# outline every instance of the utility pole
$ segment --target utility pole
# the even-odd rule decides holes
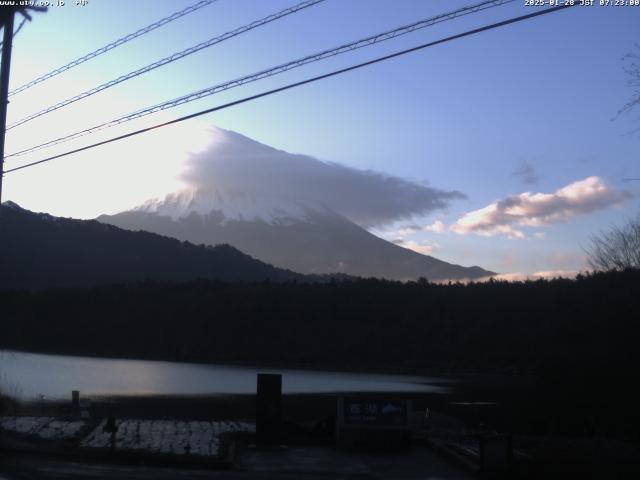
[[[11,56],[14,24],[14,11],[8,12],[3,24],[4,31],[2,49],[2,56],[0,68],[0,205],[2,201],[2,188],[4,172],[4,157],[7,109],[8,105],[8,94],[10,71]]]
[[[6,126],[6,120],[8,105],[8,101],[10,70],[12,46],[14,31],[14,19],[16,13],[20,13],[24,18],[23,23],[32,19],[28,11],[47,12],[47,7],[41,6],[5,6],[0,8],[0,25],[3,29],[2,57],[0,67],[0,205],[2,201],[2,191],[4,171],[4,157]]]

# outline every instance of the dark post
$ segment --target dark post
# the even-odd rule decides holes
[[[259,445],[275,446],[280,444],[280,432],[282,412],[281,394],[282,392],[282,375],[278,374],[258,374],[257,381],[256,431],[257,443]]]
[[[118,429],[115,416],[111,412],[107,418],[106,422],[103,428],[103,432],[110,433],[110,446],[111,452],[115,451],[116,445],[116,434]]]
[[[80,392],[77,390],[73,390],[72,393],[72,414],[75,416],[79,416],[80,412]]]
[[[501,434],[485,434],[480,437],[480,473],[483,478],[504,478],[508,475],[512,465],[513,454],[512,439],[511,435]]]
[[[2,49],[2,58],[0,68],[0,204],[2,200],[2,187],[4,171],[4,154],[7,110],[8,104],[8,96],[9,80],[12,45],[13,36],[14,16],[14,12],[9,12],[4,22],[4,31]]]

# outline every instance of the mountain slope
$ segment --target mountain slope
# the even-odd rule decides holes
[[[403,280],[425,277],[431,280],[477,278],[493,274],[479,267],[461,267],[401,247],[370,234],[367,228],[430,213],[446,207],[450,201],[465,197],[459,192],[442,190],[378,172],[358,169],[276,149],[234,132],[213,127],[210,133],[210,144],[203,150],[190,155],[179,178],[186,187],[159,199],[150,200],[132,210],[109,216],[99,216],[98,221],[133,230],[144,230],[200,244],[212,245],[227,243],[254,257],[279,267],[306,274],[342,274]]]
[[[133,232],[97,222],[54,217],[47,214],[30,212],[11,202],[5,202],[0,207],[0,289],[15,288],[81,287],[109,283],[126,283],[149,279],[158,280],[185,281],[199,278],[216,279],[227,281],[261,281],[267,278],[274,281],[303,280],[304,276],[265,264],[248,256],[227,244],[214,247],[198,246],[146,232]]]
[[[344,217],[327,209],[319,210],[297,206],[288,209],[263,207],[262,216],[229,215],[228,202],[220,206],[224,193],[200,191],[168,196],[165,200],[111,216],[103,215],[97,221],[132,230],[144,230],[200,244],[227,243],[255,257],[274,265],[307,274],[343,273],[348,275],[406,280],[424,277],[433,280],[477,278],[494,274],[479,267],[464,267],[448,263],[401,247],[377,237]],[[184,206],[175,204],[183,200],[186,194],[192,197]]]

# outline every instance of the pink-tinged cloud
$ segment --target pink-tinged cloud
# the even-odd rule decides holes
[[[415,241],[411,240],[405,240],[400,238],[393,240],[393,244],[394,243],[400,246],[414,251],[421,254],[426,255],[431,255],[434,249],[434,245],[432,245],[425,243],[419,243]]]
[[[426,231],[430,231],[438,234],[442,233],[446,230],[446,226],[442,221],[438,220],[436,220],[431,224],[424,227],[425,232]]]
[[[530,274],[525,274],[520,272],[506,273],[487,277],[483,277],[473,281],[482,282],[491,280],[517,282],[521,281],[545,279],[564,278],[574,278],[581,272],[576,270],[550,270],[548,271],[541,271]]]
[[[445,224],[441,220],[436,220],[431,224],[421,227],[417,225],[407,225],[400,228],[394,231],[386,232],[386,236],[395,237],[394,243],[401,243],[405,239],[421,231],[427,231],[437,233],[444,233],[447,228]]]
[[[465,214],[450,229],[459,234],[475,234],[484,236],[505,235],[511,238],[524,238],[526,234],[518,227],[539,227],[567,221],[575,216],[587,214],[619,204],[631,196],[628,192],[615,190],[597,176],[593,176],[574,182],[552,193],[535,193],[527,192],[500,200],[485,207]]]

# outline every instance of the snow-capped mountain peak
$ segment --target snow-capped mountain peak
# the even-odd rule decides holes
[[[163,199],[152,199],[133,209],[135,211],[150,213],[171,217],[175,221],[195,214],[204,217],[215,215],[221,217],[221,224],[232,220],[243,221],[261,221],[271,225],[280,225],[309,220],[309,214],[322,208],[312,208],[286,199],[273,197],[261,196],[243,192],[228,192],[218,189],[187,188],[178,192],[169,194]]]
[[[185,164],[180,180],[187,187],[163,198],[148,201],[136,208],[115,215],[99,217],[100,221],[133,230],[145,230],[198,244],[213,245],[227,243],[260,260],[301,273],[342,273],[368,277],[373,276],[404,280],[425,277],[431,279],[450,279],[477,278],[491,273],[477,267],[467,268],[445,262],[401,247],[373,235],[367,228],[443,208],[452,200],[463,196],[457,191],[444,191],[379,172],[357,169],[275,149],[233,132],[214,128],[210,147],[194,155]]]

